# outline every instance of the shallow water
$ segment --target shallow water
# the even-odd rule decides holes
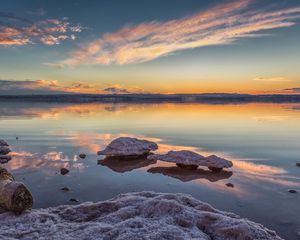
[[[295,166],[300,160],[300,104],[252,104],[230,105],[184,104],[129,105],[121,104],[68,104],[0,103],[0,138],[8,141],[12,149],[13,159],[5,165],[14,175],[17,180],[25,182],[34,195],[35,201],[34,208],[53,206],[61,204],[71,204],[68,199],[75,198],[82,202],[108,199],[121,193],[146,190],[187,193],[220,209],[234,212],[277,231],[281,237],[288,239],[299,239],[300,225],[300,194],[289,194],[288,189],[300,190],[300,168]],[[172,149],[187,149],[197,151],[203,155],[216,154],[234,161],[234,168],[229,171],[213,174],[204,168],[195,172],[178,170],[173,164],[135,161],[119,162],[100,161],[96,153],[113,139],[120,136],[135,136],[155,141],[160,145],[159,152],[165,152]],[[67,167],[71,172],[64,176],[59,173],[60,167]],[[87,153],[86,159],[79,159],[78,153]],[[71,188],[70,192],[61,191],[62,186]],[[234,188],[228,188],[225,183],[234,183]]]

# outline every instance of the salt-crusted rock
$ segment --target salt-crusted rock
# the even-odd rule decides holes
[[[0,139],[0,147],[3,146],[9,146],[7,142],[3,140]]]
[[[205,157],[197,153],[187,150],[182,150],[180,151],[170,151],[166,154],[157,154],[151,155],[147,158],[152,159],[163,161],[176,163],[179,167],[183,167],[195,169],[202,164],[202,161],[204,158]]]
[[[215,156],[217,155],[213,155],[206,157],[205,157],[197,153],[187,150],[183,150],[179,151],[170,151],[166,154],[155,154],[148,157],[150,159],[154,159],[162,161],[170,162],[174,162],[178,166],[182,168],[188,168],[195,169],[199,166],[205,166],[209,168],[210,170],[215,171],[219,171],[223,169],[224,168],[229,168],[233,165],[231,161]]]
[[[156,143],[146,140],[142,140],[135,138],[125,137],[121,137],[112,141],[103,151],[99,151],[97,155],[104,155],[113,157],[114,156],[138,156],[148,154],[152,151],[154,151],[158,149],[158,147]]]
[[[195,199],[189,195],[179,194],[167,194],[148,192],[140,192],[121,195],[111,200],[95,203],[90,202],[74,206],[62,206],[44,209],[35,209],[30,212],[19,216],[9,213],[2,213],[0,216],[0,239],[69,239],[109,239],[126,240],[149,239],[155,240],[164,239],[189,240],[193,239],[204,240],[240,240],[244,239],[267,240],[282,240],[274,231],[269,230],[261,225],[240,217],[232,213],[223,212],[213,208],[208,204]]]
[[[11,152],[10,148],[6,146],[0,146],[0,153],[1,155],[5,155]]]
[[[229,168],[233,166],[233,163],[230,161],[223,158],[221,158],[215,155],[211,155],[205,158],[205,165],[201,165],[203,166],[207,166],[210,170],[215,171],[219,171],[223,169],[224,168]]]

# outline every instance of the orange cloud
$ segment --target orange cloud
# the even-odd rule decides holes
[[[89,64],[120,64],[139,63],[149,61],[175,52],[180,50],[189,49],[212,45],[228,44],[239,38],[251,36],[261,36],[255,33],[259,31],[283,27],[288,27],[294,25],[293,20],[299,17],[300,7],[296,7],[282,10],[268,10],[266,11],[250,9],[251,0],[240,0],[233,2],[220,5],[203,12],[176,20],[161,22],[154,21],[140,24],[136,26],[126,26],[118,31],[105,34],[100,38],[71,53],[70,57],[61,63],[68,65]]]
[[[291,82],[291,80],[283,77],[257,77],[253,79],[254,81],[271,82]]]

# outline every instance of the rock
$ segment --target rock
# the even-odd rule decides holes
[[[299,167],[300,167],[300,163],[296,163],[296,166]]]
[[[5,146],[9,146],[7,142],[3,140],[0,140],[0,147]]]
[[[70,188],[66,187],[61,188],[62,191],[70,191]]]
[[[205,203],[185,194],[171,194],[148,192],[132,193],[124,194],[110,200],[95,203],[89,202],[78,205],[68,205],[42,209],[33,209],[31,212],[16,216],[10,213],[5,213],[1,214],[0,223],[0,239],[18,239],[22,236],[27,239],[44,239],[45,237],[51,239],[118,239],[122,240],[145,239],[168,239],[231,240],[251,239],[260,240],[282,240],[275,232],[264,227],[262,225],[240,217],[232,213],[220,211]]]
[[[0,155],[0,163],[3,164],[8,162],[12,159],[11,156],[7,155]]]
[[[10,148],[6,146],[0,146],[0,153],[1,155],[5,155],[11,152]]]
[[[202,164],[202,161],[205,157],[197,153],[187,150],[182,150],[180,151],[170,151],[166,154],[157,154],[151,155],[147,158],[149,159],[153,159],[163,161],[176,163],[177,166],[181,168],[195,169]]]
[[[78,199],[72,198],[68,201],[78,203],[80,201]]]
[[[289,189],[288,192],[291,193],[298,193],[298,191],[293,189]]]
[[[117,156],[117,157],[128,156],[139,156],[147,154],[158,149],[158,147],[156,143],[147,140],[143,140],[135,138],[125,137],[121,137],[112,141],[103,151],[99,151],[97,155],[103,155],[112,157]]]
[[[187,150],[182,150],[180,151],[170,151],[166,154],[157,154],[151,155],[147,158],[150,159],[155,159],[157,160],[176,163],[177,166],[183,168],[195,169],[199,166],[205,166],[209,168],[211,170],[215,172],[221,171],[224,168],[228,168],[233,166],[232,162],[228,160],[215,156],[217,155],[213,155],[206,157],[205,157],[197,153]]]
[[[82,153],[80,154],[79,155],[79,156],[81,159],[85,159],[86,158],[86,154]]]
[[[227,187],[234,188],[234,184],[230,183],[227,183],[225,184]]]
[[[69,173],[69,170],[65,168],[61,168],[60,172],[62,176],[63,175],[67,175],[65,174]]]

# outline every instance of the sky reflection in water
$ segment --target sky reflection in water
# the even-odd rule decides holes
[[[94,201],[107,199],[121,193],[133,191],[150,190],[165,192],[179,192],[188,193],[221,209],[234,212],[242,216],[261,223],[275,230],[283,237],[290,239],[296,238],[297,233],[300,229],[299,216],[299,194],[288,194],[288,189],[300,189],[300,169],[295,166],[296,162],[300,162],[300,116],[299,105],[293,104],[278,105],[266,104],[222,105],[187,104],[135,105],[89,104],[70,105],[15,103],[0,104],[0,127],[1,137],[9,142],[12,147],[13,160],[6,164],[18,180],[23,181],[29,186],[35,198],[35,207],[43,207],[69,203],[69,198],[76,198],[82,201]],[[100,160],[96,153],[113,139],[120,136],[134,136],[156,141],[159,145],[159,152],[183,149],[197,151],[203,155],[216,154],[234,161],[234,168],[214,175],[205,168],[192,172],[187,170],[182,171],[170,163],[137,160],[122,162],[115,160]],[[62,177],[59,173],[61,166],[70,169],[70,174]],[[70,193],[61,192],[60,187],[71,187]],[[87,159],[79,159],[78,154],[82,152],[87,154]],[[233,183],[235,188],[229,188],[225,184],[229,182]]]

